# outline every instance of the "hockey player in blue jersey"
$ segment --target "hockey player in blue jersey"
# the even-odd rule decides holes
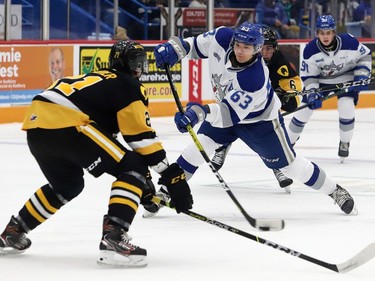
[[[304,49],[300,75],[307,90],[350,81],[366,80],[371,76],[372,66],[371,51],[350,34],[336,35],[336,26],[334,18],[330,15],[322,15],[316,19],[316,36]],[[340,135],[340,140],[338,154],[342,163],[349,154],[349,146],[353,136],[355,121],[355,107],[358,101],[360,90],[366,90],[368,85],[350,88],[348,92],[338,96],[339,129]],[[304,97],[303,102],[311,104],[308,107],[295,113],[288,127],[288,132],[292,145],[296,142],[314,111],[322,106],[321,97],[329,95],[329,92],[313,94]]]
[[[303,84],[301,79],[291,64],[280,50],[278,43],[278,37],[276,32],[273,28],[263,25],[262,31],[264,38],[264,44],[261,51],[262,56],[268,68],[272,87],[282,103],[281,110],[289,112],[293,112],[299,105],[301,100],[301,95],[290,96],[303,90]],[[224,145],[215,150],[215,153],[211,161],[212,165],[218,170],[223,166],[225,159],[232,144],[227,145]],[[287,193],[291,192],[289,187],[293,182],[293,180],[285,176],[277,169],[273,170],[280,187],[284,189]]]
[[[217,102],[205,105],[194,103],[187,104],[186,113],[176,113],[175,122],[179,132],[187,132],[187,126],[202,122],[197,134],[200,141],[209,157],[221,144],[230,143],[240,138],[245,144],[258,154],[266,166],[271,169],[280,169],[286,176],[300,181],[312,189],[318,190],[332,197],[345,214],[357,214],[357,210],[353,199],[348,192],[327,175],[319,166],[296,154],[289,140],[282,116],[280,114],[281,103],[272,89],[269,77],[269,71],[260,53],[264,40],[260,25],[245,22],[236,29],[221,27],[197,36],[184,39],[176,37],[171,37],[168,42],[156,46],[154,51],[158,68],[163,68],[167,64],[172,66],[178,61],[186,56],[193,59],[208,59],[212,88]],[[187,179],[190,178],[204,161],[194,143],[184,149],[177,162],[184,169]],[[161,190],[156,194],[165,197],[166,193]]]

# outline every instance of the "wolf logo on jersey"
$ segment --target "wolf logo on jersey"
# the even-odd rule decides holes
[[[334,61],[332,59],[332,62],[328,65],[323,65],[325,66],[321,67],[321,71],[322,75],[326,77],[333,76],[338,73],[340,72],[343,67],[343,63],[336,65]]]
[[[215,98],[218,102],[222,101],[225,95],[227,86],[228,85],[224,85],[220,84],[220,82],[222,75],[214,74],[213,73],[212,82],[212,87],[214,94]]]

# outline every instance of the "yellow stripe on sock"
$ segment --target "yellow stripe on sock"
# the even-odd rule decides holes
[[[27,201],[25,205],[25,206],[31,215],[41,223],[43,223],[46,219],[39,215],[39,214],[34,208],[30,202],[31,201]]]
[[[121,204],[126,205],[132,208],[136,213],[139,206],[132,201],[128,199],[115,197],[113,198],[111,198],[109,202],[110,206],[112,204]]]
[[[117,181],[112,184],[112,188],[115,187],[120,187],[131,191],[135,193],[140,197],[141,197],[143,192],[140,188],[135,186],[128,183],[126,183],[121,181]]]
[[[41,201],[44,207],[50,212],[54,214],[55,213],[59,210],[57,209],[50,205],[50,204],[44,194],[42,190],[40,188],[36,193],[38,197]]]

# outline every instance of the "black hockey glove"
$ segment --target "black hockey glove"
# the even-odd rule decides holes
[[[149,170],[146,176],[146,182],[142,190],[143,191],[141,199],[141,204],[144,205],[148,205],[153,204],[151,201],[152,198],[155,194],[155,187],[152,181],[152,178],[150,172]]]
[[[290,91],[286,91],[281,88],[277,88],[276,90],[275,88],[275,93],[276,93],[281,102],[281,109],[287,112],[291,112],[295,110],[298,106],[298,100],[297,102],[298,97],[296,95],[297,92]]]
[[[167,187],[169,194],[171,198],[171,207],[174,207],[179,214],[182,211],[186,211],[192,208],[193,203],[193,199],[191,193],[188,183],[187,183],[184,171],[180,168],[178,164],[172,163],[167,169],[162,172],[158,183]]]

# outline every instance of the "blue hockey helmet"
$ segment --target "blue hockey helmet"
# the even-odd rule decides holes
[[[233,34],[232,39],[231,45],[233,46],[234,42],[237,42],[246,44],[250,45],[254,45],[255,53],[256,53],[260,52],[264,43],[264,38],[262,30],[262,26],[258,24],[254,24],[249,22],[244,22],[237,28],[235,30]]]
[[[319,16],[316,21],[316,30],[332,30],[336,31],[336,25],[334,17],[330,15],[321,15],[323,16]]]

